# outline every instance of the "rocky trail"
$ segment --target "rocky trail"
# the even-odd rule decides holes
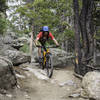
[[[65,68],[58,68],[54,69],[54,73],[52,78],[50,79],[47,77],[45,71],[40,69],[37,63],[33,63],[31,64],[25,64],[18,66],[20,67],[15,67],[15,70],[18,81],[18,87],[20,87],[13,90],[12,90],[8,93],[5,95],[0,94],[0,100],[87,100],[82,98],[80,96],[79,90],[80,92],[80,86],[81,80],[80,80],[73,75],[74,72],[72,66],[69,66]]]

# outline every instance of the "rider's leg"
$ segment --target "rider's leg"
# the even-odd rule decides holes
[[[38,48],[38,55],[41,59],[41,48]]]
[[[40,65],[42,61],[41,51],[41,48],[38,48],[38,51],[39,61]]]
[[[38,48],[38,50],[39,62],[40,64],[42,61],[42,53],[41,52],[42,48]],[[44,42],[40,40],[41,41],[39,41],[42,46],[46,43]]]

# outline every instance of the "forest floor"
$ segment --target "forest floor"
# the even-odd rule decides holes
[[[18,79],[18,86],[20,87],[13,90],[12,90],[5,95],[0,94],[0,100],[89,100],[87,99],[81,98],[80,95],[79,91],[81,86],[81,80],[76,77],[72,74],[74,74],[73,68],[72,66],[68,66],[63,68],[56,68],[55,67],[53,76],[50,80],[45,74],[46,74],[45,71],[40,69],[38,65],[39,64],[33,63],[31,64],[25,64],[18,67],[15,67],[17,79]]]

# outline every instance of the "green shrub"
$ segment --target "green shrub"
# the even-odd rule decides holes
[[[0,18],[0,34],[3,34],[6,29],[6,19],[1,17]]]
[[[20,48],[20,51],[23,51],[25,53],[29,53],[29,45],[25,43],[23,47]]]

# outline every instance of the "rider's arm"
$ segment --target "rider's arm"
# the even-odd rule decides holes
[[[52,34],[51,31],[49,35],[56,45],[59,46],[59,44]]]
[[[38,43],[38,40],[41,38],[42,34],[42,32],[40,32],[37,36],[35,41],[35,45],[39,44]]]
[[[53,40],[56,45],[59,46],[59,44],[55,38]]]
[[[39,39],[40,38],[38,38],[36,38],[35,43],[36,46]]]

